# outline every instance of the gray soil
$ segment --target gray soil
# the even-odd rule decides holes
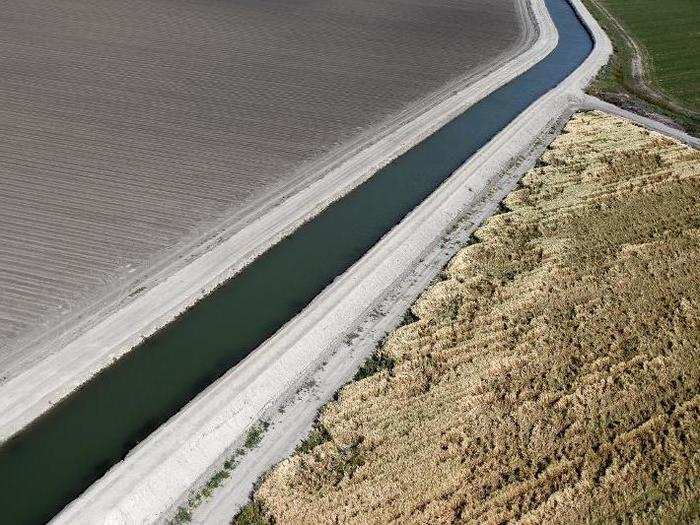
[[[409,105],[523,47],[522,14],[513,0],[219,0],[0,0],[0,225],[0,369],[21,342],[67,318],[116,287],[125,298],[135,277],[156,268],[164,254],[194,239],[263,196],[277,191],[300,174],[298,169],[405,110]]]

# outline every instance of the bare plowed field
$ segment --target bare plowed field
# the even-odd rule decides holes
[[[122,276],[148,270],[168,249],[197,236],[253,199],[282,186],[299,167],[407,108],[411,104],[523,45],[522,13],[513,0],[416,1],[320,0],[302,1],[134,0],[1,0],[0,9],[0,321],[0,357],[5,358],[20,338],[70,314],[117,285]]]
[[[237,522],[318,523],[497,523],[666,522],[682,523],[700,520],[700,274],[700,152],[615,117],[594,112],[577,114],[522,183],[505,201],[505,209],[476,231],[476,242],[463,249],[443,272],[443,279],[424,292],[411,310],[416,319],[395,331],[354,381],[340,391],[338,399],[325,407],[307,443],[269,474]]]

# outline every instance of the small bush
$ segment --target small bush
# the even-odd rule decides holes
[[[383,370],[392,370],[395,364],[395,360],[379,352],[367,359],[354,376],[354,381],[357,381],[373,375]]]
[[[174,518],[174,523],[179,524],[184,523],[188,523],[192,520],[191,512],[187,508],[180,506],[177,511]]]
[[[313,428],[306,439],[299,444],[296,450],[297,453],[307,453],[314,449],[315,447],[324,443],[330,440],[331,436],[323,425],[320,424]]]
[[[230,475],[228,471],[224,469],[219,471],[213,475],[211,479],[208,481],[206,486],[208,489],[212,489],[216,488],[220,486],[224,480],[230,477]]]
[[[272,522],[266,518],[262,505],[258,502],[253,502],[244,506],[232,520],[230,525],[272,525]]]
[[[261,421],[256,424],[249,430],[245,440],[244,446],[248,449],[252,449],[258,446],[262,439],[269,426],[269,423],[265,421]]]
[[[398,325],[400,326],[404,326],[408,324],[410,324],[417,321],[418,317],[414,314],[410,308],[408,309],[407,309]]]

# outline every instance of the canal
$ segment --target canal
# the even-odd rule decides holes
[[[373,176],[369,180],[258,258],[247,268],[174,322],[103,372],[0,448],[0,506],[3,524],[34,524],[46,522],[184,405],[273,334],[359,258],[473,154],[540,96],[553,88],[577,68],[592,50],[592,40],[566,0],[545,0],[561,37],[557,48],[539,64],[488,96]]]

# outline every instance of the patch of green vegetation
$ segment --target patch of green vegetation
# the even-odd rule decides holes
[[[305,440],[302,441],[297,447],[295,453],[307,453],[314,449],[317,446],[329,441],[331,437],[324,425],[318,423],[311,431]]]
[[[503,214],[508,213],[512,211],[506,204],[505,201],[501,201],[498,206],[497,210],[494,213],[494,215]]]
[[[377,352],[367,359],[359,369],[352,380],[357,381],[373,375],[383,370],[392,370],[395,365],[394,359],[387,356],[381,352]]]
[[[204,497],[207,498],[211,496],[212,492],[222,484],[224,480],[230,477],[229,470],[224,468],[213,475],[201,491]]]
[[[228,470],[234,470],[238,465],[239,461],[239,457],[245,454],[245,450],[238,448],[234,453],[229,459],[224,462],[224,468]]]
[[[700,23],[700,7],[696,0],[636,0],[632,3],[628,0],[603,0],[606,7],[624,26],[634,39],[641,43],[649,55],[653,77],[652,81],[672,98],[693,111],[700,111],[700,54],[698,50],[698,43]]]
[[[670,497],[659,488],[654,486],[647,487],[638,494],[636,496],[631,503],[631,507],[646,511],[652,511],[660,506],[660,504]]]
[[[411,308],[407,309],[402,318],[399,324],[399,326],[403,326],[409,324],[410,324],[418,320],[418,319],[415,315],[410,309]]]
[[[245,455],[246,449],[250,450],[258,446],[269,426],[268,421],[257,421],[250,429],[246,435],[244,444],[244,448],[239,448],[233,453],[231,457],[224,462],[222,470],[220,470],[213,475],[202,488],[189,499],[186,506],[179,507],[172,521],[173,524],[178,524],[190,522],[192,517],[191,512],[212,495],[215,489],[222,485],[224,481],[231,476],[231,472],[238,466],[241,457]]]
[[[262,439],[269,426],[269,423],[265,421],[258,421],[249,431],[246,437],[244,445],[247,449],[252,449],[258,446]]]
[[[346,477],[351,478],[357,469],[365,464],[365,459],[361,451],[360,446],[361,440],[360,440],[344,451],[342,453],[340,460],[336,464],[333,470],[334,470],[336,477],[336,484],[343,480]]]
[[[631,94],[655,111],[674,119],[694,135],[700,134],[700,119],[696,116],[700,109],[700,53],[691,51],[697,47],[698,31],[700,24],[700,12],[696,0],[669,0],[662,2],[654,0],[584,0],[585,4],[609,36],[613,44],[614,54],[609,64],[603,68],[589,90],[592,94],[606,98],[606,94]],[[633,52],[620,30],[601,9],[598,4],[610,13],[641,46],[645,53],[644,58],[653,87],[662,92],[676,104],[687,109],[683,112],[677,112],[660,101],[651,99],[634,85],[631,67]]]
[[[238,514],[230,521],[231,525],[273,525],[274,521],[269,520],[266,516],[263,508],[261,502],[254,501],[242,507]]]
[[[189,523],[192,517],[190,511],[186,508],[181,506],[178,509],[173,521],[176,524]]]

